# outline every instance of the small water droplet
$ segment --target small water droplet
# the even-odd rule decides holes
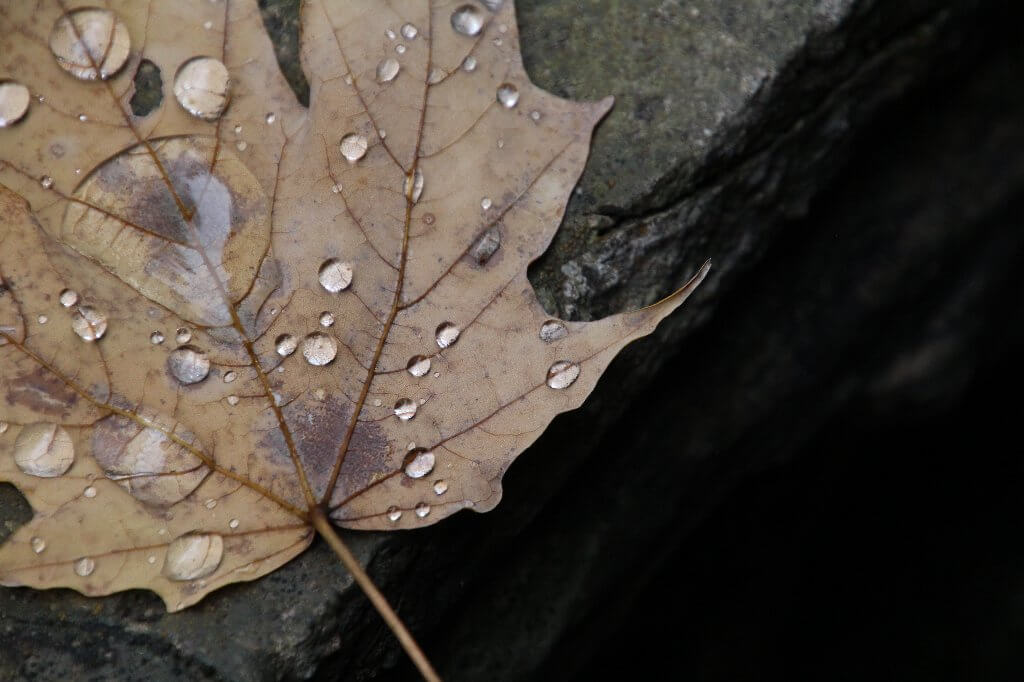
[[[406,46],[403,44],[399,44],[395,46],[395,52],[399,54],[400,55],[404,54],[406,50]]]
[[[49,37],[49,47],[61,67],[76,77],[83,80],[108,79],[122,68],[128,59],[131,45],[127,27],[113,11],[97,8],[80,8],[66,13],[55,22]]]
[[[103,314],[88,306],[80,306],[75,312],[72,317],[72,327],[75,333],[83,340],[89,342],[96,341],[103,337],[107,329],[107,318]]]
[[[332,193],[338,194],[342,191],[343,187],[340,183],[337,183],[332,186]]]
[[[267,124],[273,124],[276,120],[276,114],[272,112],[270,112],[266,114],[265,120]]]
[[[410,374],[415,377],[421,377],[429,372],[431,364],[430,358],[422,355],[418,355],[409,359],[407,365],[407,369]]]
[[[499,11],[503,6],[504,0],[480,0],[485,7],[490,11],[495,13]]]
[[[240,521],[236,518],[230,520],[228,526],[229,524],[229,528],[233,529],[237,529],[240,525]]]
[[[236,142],[236,149],[239,151],[245,151],[247,148],[247,142],[244,140],[240,140]]]
[[[163,343],[165,339],[164,335],[159,331],[153,331],[149,338],[150,342],[154,345],[158,345]]]
[[[434,378],[439,378],[440,376],[440,372],[435,372],[433,375]]]
[[[489,210],[493,206],[491,199],[488,197],[484,197],[481,201],[481,208],[485,211]]]
[[[147,562],[152,565],[156,563],[157,559],[158,558],[154,555],[149,555],[147,558]]]
[[[399,521],[402,515],[402,510],[395,506],[390,506],[387,511],[387,516],[390,521],[395,522]]]
[[[564,360],[556,362],[549,368],[546,382],[549,387],[555,389],[565,389],[574,383],[580,374],[580,366],[576,363]]]
[[[379,61],[376,71],[376,78],[379,83],[388,83],[396,78],[400,70],[400,63],[395,59],[390,57]],[[356,160],[363,155],[360,153]],[[344,146],[342,150],[345,154]],[[351,161],[355,159],[348,159]]]
[[[497,88],[496,93],[497,101],[502,104],[505,108],[510,109],[515,107],[519,100],[519,92],[517,87],[510,83],[504,83]]]
[[[331,293],[336,293],[348,288],[352,281],[353,275],[353,270],[350,264],[343,262],[336,258],[331,258],[324,262],[321,266],[318,273],[319,282],[324,289]]]
[[[433,489],[436,495],[440,496],[445,494],[448,490],[448,483],[443,480],[437,480],[433,485]]]
[[[450,322],[445,322],[438,326],[435,332],[435,339],[438,346],[443,349],[450,347],[457,341],[461,332],[457,326]]]
[[[344,136],[340,142],[340,151],[349,163],[354,163],[364,157],[368,148],[368,142],[366,137],[360,134],[355,133],[351,133]]]
[[[46,324],[48,321],[48,316],[43,314],[42,314],[37,317],[37,322],[41,325]]]
[[[222,114],[228,103],[229,98],[230,76],[226,66],[218,60],[211,57],[199,56],[186,61],[178,70],[175,76],[173,88],[176,99],[183,108],[195,117],[208,121],[214,121]]]
[[[415,508],[415,512],[416,516],[420,518],[424,518],[429,515],[431,509],[429,505],[422,502],[417,504]]]
[[[211,30],[213,26],[213,22],[209,20],[206,20],[203,25],[204,29],[209,30]]]
[[[432,67],[428,76],[427,82],[431,85],[435,85],[443,81],[448,74],[445,70],[439,67]]]
[[[320,325],[324,327],[329,327],[333,325],[335,321],[333,314],[327,311],[321,313],[319,320]]]
[[[393,29],[390,28],[386,29],[385,34],[389,40],[395,40],[397,37],[397,35]]]
[[[503,138],[499,138],[497,141],[497,148],[499,149],[503,149],[505,144],[505,143]]]
[[[217,507],[218,502],[215,498],[210,498],[205,501],[204,505],[207,509],[211,510]]]
[[[476,69],[478,64],[477,60],[474,56],[470,55],[463,60],[462,67],[466,72],[472,72]]]
[[[327,396],[327,392],[323,387],[319,387],[313,390],[313,394],[316,400],[323,402]]]
[[[433,213],[427,212],[422,217],[422,222],[427,225],[433,225],[436,219]]]
[[[30,540],[30,544],[32,551],[36,554],[40,554],[46,549],[47,545],[46,541],[39,537],[32,537]]]
[[[89,486],[84,489],[83,493],[83,497],[91,499],[96,497],[98,492],[94,486]]]
[[[0,421],[0,435],[4,434],[9,428],[9,424],[5,421]]]
[[[394,413],[401,421],[407,421],[413,418],[416,414],[417,408],[416,402],[408,398],[403,398],[396,402],[394,406]]]
[[[436,459],[434,453],[423,449],[419,449],[409,452],[406,456],[404,466],[404,471],[407,476],[414,479],[420,479],[430,474],[434,470]]]
[[[63,289],[59,295],[59,302],[63,307],[68,308],[75,305],[78,301],[79,297],[76,291],[69,289]]]
[[[51,176],[45,175],[40,178],[40,185],[45,189],[49,189],[53,187],[54,182]]]
[[[540,339],[546,343],[550,343],[557,340],[564,338],[568,335],[568,331],[566,327],[561,321],[555,320],[548,320],[542,324],[539,334]]]
[[[74,573],[80,577],[88,577],[95,571],[95,562],[92,558],[84,557],[75,561],[73,565]]]
[[[467,36],[475,36],[479,34],[483,27],[484,23],[484,15],[476,6],[468,4],[463,4],[456,8],[453,12],[450,19],[453,29],[458,33]]]
[[[408,40],[414,40],[418,34],[418,30],[416,26],[411,23],[405,23],[401,28],[401,33],[404,38]]]
[[[234,381],[237,377],[236,371],[230,370],[223,375],[223,379],[224,383],[230,383]]]
[[[530,118],[534,121],[536,122],[540,120],[542,116],[539,110],[534,110],[530,112]]]
[[[168,544],[162,573],[168,579],[176,581],[188,581],[203,578],[215,572],[220,565],[223,555],[223,538],[219,534],[193,532],[178,537]]]
[[[383,128],[378,131],[378,132],[380,139],[383,140],[387,137],[387,131]]]
[[[203,381],[210,372],[210,361],[205,352],[191,345],[184,345],[178,347],[168,355],[167,366],[171,375],[181,383],[188,385]]]
[[[418,202],[422,194],[424,186],[424,175],[418,167],[413,174],[406,176],[404,192],[409,197],[414,204]]]
[[[416,445],[415,441],[410,441],[407,445],[407,451],[411,451],[415,449],[416,449]]]
[[[88,118],[86,114],[83,113],[78,115],[78,120],[82,122],[87,122]]]
[[[27,425],[19,432],[14,444],[14,459],[20,470],[26,474],[44,478],[53,478],[61,476],[70,469],[74,461],[74,446],[70,435],[63,427],[55,424],[39,422]]]
[[[302,344],[302,349],[303,355],[308,363],[315,366],[323,366],[328,364],[333,361],[337,353],[337,343],[334,338],[326,334],[319,332],[315,332],[306,336]]]
[[[381,407],[383,403],[382,404],[382,400],[378,398],[373,400],[373,405],[376,407]]]
[[[500,231],[496,225],[481,235],[470,249],[469,253],[470,257],[476,261],[478,265],[485,265],[499,248],[501,243],[501,236]]]
[[[12,126],[24,117],[27,112],[31,98],[28,88],[20,83],[9,80],[0,80],[0,128]]]
[[[183,344],[187,343],[191,340],[192,336],[191,331],[187,328],[183,327],[176,330],[176,342],[179,344]]]
[[[229,405],[234,406],[238,405],[240,401],[239,397],[236,395],[229,395],[226,399]]]
[[[275,341],[275,348],[277,353],[282,357],[287,357],[291,355],[296,351],[298,344],[297,338],[289,334],[280,334]]]

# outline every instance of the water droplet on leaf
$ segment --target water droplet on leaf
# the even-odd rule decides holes
[[[95,571],[95,562],[92,558],[84,557],[75,561],[73,565],[74,573],[80,577],[88,577]]]
[[[414,204],[418,202],[422,194],[424,185],[424,176],[421,170],[417,168],[412,176],[406,176],[405,185],[405,193],[411,200]]]
[[[467,36],[475,36],[479,34],[483,27],[484,23],[484,15],[476,6],[468,4],[463,4],[456,8],[453,12],[450,19],[453,29],[458,33]]]
[[[32,537],[30,540],[30,544],[32,551],[36,554],[40,554],[46,549],[47,545],[46,541],[39,537]]]
[[[353,276],[353,268],[347,263],[341,262],[339,259],[333,258],[324,262],[319,269],[318,277],[321,285],[324,289],[331,293],[336,293],[345,289],[351,284]]]
[[[496,95],[497,101],[506,108],[510,109],[515,107],[519,100],[519,92],[516,86],[510,83],[504,83],[497,88]]]
[[[539,335],[540,339],[546,343],[550,343],[557,340],[564,338],[568,335],[568,331],[566,327],[561,321],[555,320],[548,320],[542,324]]]
[[[333,325],[335,321],[333,314],[327,311],[320,314],[319,321],[320,325],[324,327],[329,327]]]
[[[416,414],[417,408],[416,402],[408,398],[403,398],[394,404],[394,413],[401,421],[407,421],[413,418]]]
[[[386,512],[389,520],[393,522],[397,522],[402,517],[402,510],[395,506],[390,506]]]
[[[418,34],[418,30],[416,26],[410,23],[405,23],[401,28],[401,33],[404,38],[408,40],[414,40]]]
[[[404,471],[407,476],[414,479],[418,479],[428,475],[433,471],[436,460],[433,452],[422,449],[417,449],[408,453],[405,459],[404,467]]]
[[[496,226],[491,228],[479,237],[470,250],[469,255],[473,259],[480,265],[485,265],[499,248],[501,241],[500,229]]]
[[[45,189],[49,189],[53,187],[54,182],[51,176],[45,175],[40,178],[40,185]]]
[[[163,568],[163,575],[173,581],[188,581],[205,577],[215,572],[219,566],[223,557],[223,538],[218,534],[193,532],[178,537],[168,545]]]
[[[183,327],[176,330],[176,342],[179,344],[184,344],[190,341],[192,336],[191,331],[187,328]]]
[[[334,360],[337,352],[337,343],[334,338],[326,334],[319,332],[315,332],[306,336],[302,344],[302,349],[303,355],[308,363],[315,366],[323,366],[328,364]]]
[[[430,371],[431,362],[429,358],[421,355],[411,357],[407,364],[407,369],[410,374],[415,377],[422,377]]]
[[[151,343],[154,345],[158,345],[163,343],[165,339],[164,335],[159,331],[155,331],[151,333],[149,338]]]
[[[236,371],[230,370],[223,375],[223,379],[224,383],[230,383],[234,381],[237,377]]]
[[[229,522],[229,528],[233,529],[237,529],[240,525],[240,521],[237,519],[231,519]]]
[[[431,509],[429,505],[421,502],[415,506],[415,512],[416,516],[420,518],[424,518],[429,515]]]
[[[11,126],[21,120],[27,112],[30,101],[30,94],[27,87],[17,82],[3,79],[0,83],[0,128]]]
[[[14,459],[20,470],[26,474],[44,478],[52,478],[62,476],[74,463],[74,446],[70,435],[63,427],[50,423],[34,423],[24,427],[19,433],[14,444]]]
[[[580,368],[578,364],[568,361],[557,361],[549,368],[546,382],[549,387],[555,389],[565,389],[574,383],[580,374]]]
[[[395,58],[387,58],[380,61],[376,70],[376,75],[378,83],[386,83],[392,81],[398,74],[400,70],[400,64]],[[342,152],[348,157],[343,147]],[[355,160],[363,155],[361,153]],[[352,161],[351,157],[349,160]]]
[[[492,200],[488,197],[484,197],[481,201],[481,208],[485,211],[489,210],[492,206]]]
[[[465,58],[463,62],[462,67],[466,72],[472,72],[476,69],[478,64],[477,60],[474,56],[470,55]]]
[[[351,133],[344,136],[340,142],[340,151],[349,163],[354,163],[361,159],[365,155],[368,148],[368,142],[365,136],[355,133]]]
[[[108,79],[123,67],[128,58],[130,50],[130,37],[126,26],[112,10],[97,8],[80,8],[66,13],[55,22],[49,37],[49,47],[61,67],[76,77],[83,80]]]
[[[440,496],[445,494],[448,490],[448,483],[443,480],[436,480],[433,486],[433,489],[436,495]]]
[[[73,306],[77,303],[79,298],[76,291],[69,289],[65,289],[59,293],[59,301],[62,306],[66,308]]]
[[[210,361],[205,352],[191,345],[185,345],[177,348],[169,354],[167,362],[168,369],[174,378],[183,384],[189,385],[200,382],[206,378],[210,369]]]
[[[283,357],[287,357],[294,353],[298,345],[297,339],[289,334],[281,334],[275,341],[275,348],[277,353]]]
[[[89,486],[84,489],[83,493],[83,497],[91,499],[96,497],[98,492],[94,486]]]
[[[103,337],[107,329],[107,319],[103,314],[88,306],[80,306],[72,316],[72,327],[75,333],[83,340],[89,342],[95,341]]]
[[[183,108],[195,117],[208,121],[213,121],[220,117],[229,101],[230,75],[225,65],[220,61],[211,57],[199,56],[186,61],[178,70],[175,76],[173,88],[176,99]]]
[[[445,322],[438,326],[435,332],[435,339],[438,346],[443,349],[447,348],[454,344],[458,339],[460,334],[459,328],[450,322]]]

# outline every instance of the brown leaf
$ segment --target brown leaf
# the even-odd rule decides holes
[[[280,73],[254,0],[111,3],[111,10],[10,0],[0,10],[0,72],[14,81],[0,86],[0,475],[27,495],[36,515],[0,549],[0,579],[7,584],[72,588],[93,596],[139,587],[155,591],[176,611],[224,584],[261,577],[304,550],[312,540],[314,510],[324,508],[339,526],[362,529],[417,528],[465,508],[486,512],[497,504],[506,467],[562,412],[579,406],[620,348],[649,332],[699,284],[708,267],[676,294],[643,310],[585,323],[549,319],[526,277],[527,264],[546,250],[585,163],[592,129],[612,104],[563,101],[531,85],[521,64],[512,0],[480,3],[413,0],[309,0],[302,9],[302,57],[311,87],[309,109],[299,105]],[[132,114],[133,75],[144,57],[162,72],[163,102],[145,117]]]

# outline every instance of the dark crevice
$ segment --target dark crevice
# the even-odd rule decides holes
[[[151,61],[147,59],[142,59],[134,77],[135,92],[130,101],[131,110],[135,116],[145,116],[160,107],[163,97],[163,82],[159,68]]]

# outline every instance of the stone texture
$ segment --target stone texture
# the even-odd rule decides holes
[[[536,83],[573,99],[617,95],[617,106],[598,132],[590,164],[555,243],[530,274],[550,310],[584,320],[652,302],[682,282],[707,257],[715,263],[710,279],[683,311],[621,357],[582,411],[562,417],[510,472],[502,505],[489,515],[465,514],[417,533],[346,536],[449,680],[510,680],[572,676],[603,643],[617,614],[739,480],[794,457],[826,422],[847,410],[935,409],[936,397],[956,398],[995,318],[971,314],[1017,277],[1023,242],[1006,218],[1006,205],[1024,198],[1024,162],[1001,151],[1020,147],[1020,96],[1000,100],[1005,73],[987,68],[986,33],[1009,23],[1014,11],[976,0],[692,0],[589,0],[518,0],[524,55]],[[183,614],[167,616],[154,596],[138,593],[91,601],[67,591],[0,590],[0,678],[164,680],[411,679],[411,673],[390,635],[328,551],[321,544],[261,582],[225,589]],[[947,72],[958,74],[956,95],[966,101],[932,120],[881,118],[907,132],[907,140],[872,122],[911,88]],[[264,13],[291,81],[301,87],[295,52],[296,2],[267,1]],[[0,518],[7,533],[29,513],[10,488],[1,488]],[[855,150],[856,164],[839,176]]]

